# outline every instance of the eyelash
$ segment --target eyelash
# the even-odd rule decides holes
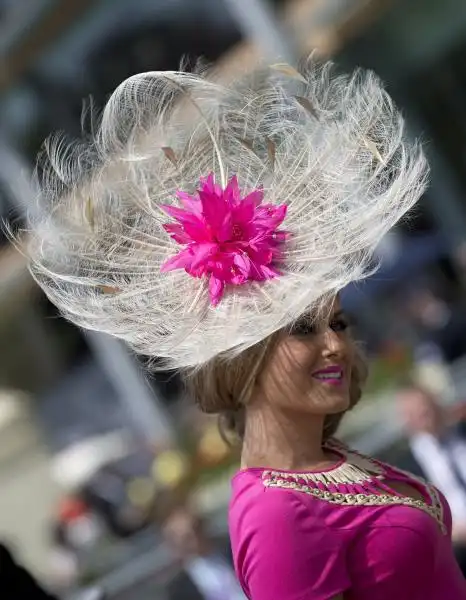
[[[291,331],[292,335],[304,336],[316,334],[316,328],[312,325],[304,322],[300,323],[298,322]],[[339,318],[330,322],[329,327],[334,331],[338,333],[346,331],[349,327],[349,324],[347,320],[343,318]]]
[[[330,325],[333,331],[340,332],[346,331],[349,327],[349,324],[347,320],[343,318],[339,318],[331,322]]]

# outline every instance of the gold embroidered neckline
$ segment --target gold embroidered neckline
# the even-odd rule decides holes
[[[386,477],[390,480],[390,476],[382,464],[370,458],[353,451],[349,450],[338,444],[333,443],[327,448],[343,456],[343,460],[334,467],[322,472],[295,472],[268,470],[264,470],[262,474],[262,481],[265,487],[288,489],[311,495],[316,498],[334,504],[349,506],[386,506],[404,505],[419,509],[431,516],[437,522],[443,534],[447,533],[444,518],[442,502],[436,489],[420,478],[393,468],[393,472],[402,474],[422,485],[431,502],[400,495],[384,492],[379,494],[365,491],[352,493],[337,490],[338,486],[362,486],[369,483],[377,487]]]

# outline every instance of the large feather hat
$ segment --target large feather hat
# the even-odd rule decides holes
[[[133,76],[118,87],[104,109],[98,129],[82,142],[67,147],[59,140],[48,142],[45,162],[41,166],[41,191],[37,216],[31,219],[31,272],[53,303],[76,325],[117,336],[142,354],[162,358],[166,367],[195,368],[222,352],[227,357],[257,343],[305,313],[316,315],[330,296],[367,274],[373,250],[382,237],[421,196],[426,182],[426,163],[419,143],[408,138],[402,117],[374,74],[360,70],[348,75],[335,74],[333,65],[309,60],[297,70],[285,64],[267,67],[244,80],[223,84],[206,74],[178,72],[151,72]]]

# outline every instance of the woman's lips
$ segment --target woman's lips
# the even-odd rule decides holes
[[[319,381],[325,384],[330,385],[337,386],[341,386],[344,380],[344,370],[340,367],[331,367],[314,372],[312,376]]]

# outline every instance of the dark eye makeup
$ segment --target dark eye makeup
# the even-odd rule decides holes
[[[315,324],[306,319],[299,319],[292,327],[290,333],[295,336],[305,336],[314,334],[317,332],[317,328]]]
[[[313,322],[305,318],[301,318],[292,327],[290,333],[296,336],[306,336],[318,333],[320,328],[318,324]],[[331,319],[328,326],[335,332],[344,332],[349,328],[350,324],[347,316],[342,313],[336,313]]]
[[[331,320],[329,325],[332,330],[336,332],[340,332],[344,331],[348,329],[350,324],[346,316],[341,315]]]

